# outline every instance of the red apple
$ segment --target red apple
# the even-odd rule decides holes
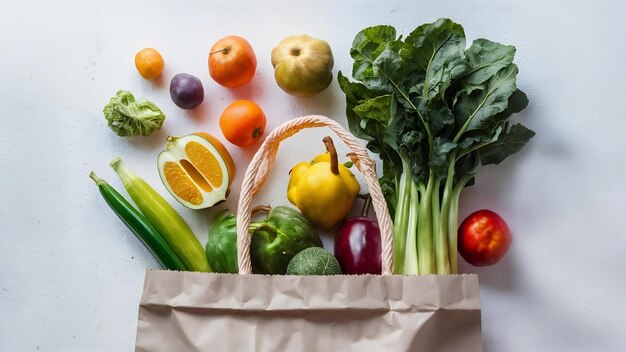
[[[255,53],[249,42],[241,37],[232,35],[223,38],[216,42],[212,47],[209,54],[208,61],[209,74],[216,82],[225,87],[230,88],[235,88],[247,83],[252,80],[256,71],[257,61]]]
[[[458,232],[458,249],[462,257],[470,264],[476,266],[486,266],[494,264],[500,260],[506,253],[510,245],[512,238],[509,228],[505,221],[497,214],[489,210],[479,210],[469,215],[462,223]]]

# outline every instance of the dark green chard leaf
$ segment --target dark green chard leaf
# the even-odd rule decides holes
[[[410,122],[410,118],[411,114],[406,111],[403,107],[398,105],[394,94],[392,103],[390,106],[390,112],[391,118],[384,132],[383,138],[383,142],[387,144],[398,151],[400,143],[399,138],[407,127],[405,126]]]
[[[428,99],[420,97],[415,98],[416,105],[421,114],[430,127],[432,134],[443,137],[451,137],[455,127],[455,118],[443,97],[439,96]]]
[[[506,109],[499,113],[495,115],[489,123],[487,123],[487,126],[490,127],[500,124],[504,121],[508,119],[512,114],[520,112],[527,107],[529,101],[527,97],[524,92],[518,89],[508,98],[508,105]]]
[[[455,88],[453,89],[456,93],[451,102],[455,105],[460,94],[464,93],[468,95],[477,90],[485,90],[484,83],[495,75],[501,70],[507,67],[512,63],[515,52],[515,46],[507,46],[484,39],[477,39],[472,44],[465,52],[465,56],[463,69],[458,71],[460,75],[453,77]]]
[[[346,112],[350,131],[357,137],[370,141],[366,147],[371,150],[380,155],[383,162],[383,173],[393,176],[397,173],[402,171],[402,162],[398,154],[395,139],[398,134],[393,134],[389,136],[395,140],[388,140],[388,132],[399,126],[391,125],[393,120],[397,121],[397,105],[394,94],[379,94],[367,89],[363,84],[351,82],[339,71],[338,80],[340,87],[346,95],[347,99],[347,105]],[[387,143],[379,143],[384,140]],[[401,107],[402,114],[404,112]]]
[[[483,85],[482,89],[474,89],[469,93],[462,91],[457,100],[453,111],[458,126],[462,126],[457,134],[456,141],[464,132],[484,128],[495,115],[505,110],[508,104],[508,100],[511,95],[516,89],[516,76],[518,72],[518,68],[515,64],[511,64],[499,71],[487,81]]]
[[[456,161],[455,166],[455,170],[454,183],[457,185],[462,178],[470,177],[469,180],[462,186],[467,187],[474,185],[474,176],[480,169],[482,165],[480,158],[480,153],[476,151],[471,153]]]
[[[399,52],[403,44],[400,40],[397,41],[389,42],[384,50],[372,63],[375,75],[384,77],[388,82],[383,83],[385,89],[392,92],[397,90],[401,87],[403,82],[409,79],[407,67],[400,56]]]
[[[401,79],[400,69],[399,55],[394,55],[392,48],[399,47],[400,44],[396,42],[396,30],[392,26],[381,26],[367,28],[358,33],[353,42],[350,52],[351,56],[354,60],[352,75],[356,79],[360,80],[368,89],[381,92],[394,92],[391,80],[393,78]],[[391,77],[386,76],[385,74],[391,74]]]
[[[366,88],[379,93],[396,93],[398,102],[410,109],[414,108],[410,101],[408,87],[412,86],[417,80],[415,68],[403,60],[399,52],[407,45],[400,38],[396,39],[396,33],[394,28],[390,26],[376,26],[364,29],[355,37],[350,52],[351,56],[355,61],[353,67],[353,77],[361,81]]]
[[[464,133],[461,142],[457,145],[459,146],[458,153],[459,158],[482,147],[491,143],[495,142],[499,136],[502,130],[503,126],[497,125],[491,129],[487,128],[479,130],[474,130]]]
[[[435,137],[433,145],[433,153],[430,159],[428,164],[429,168],[434,170],[438,175],[443,175],[447,172],[447,167],[449,164],[449,158],[451,151],[457,147],[456,143],[452,142],[447,139],[439,137]]]
[[[408,162],[412,175],[412,179],[417,183],[425,183],[429,175],[428,165],[427,167],[428,160],[426,158],[429,154],[429,147],[424,142],[426,138],[425,134],[418,130],[408,130],[400,137],[400,154],[404,160]]]
[[[355,60],[352,74],[355,79],[361,80],[366,77],[373,76],[371,64],[385,49],[388,42],[392,42],[396,40],[396,30],[393,26],[380,25],[366,28],[359,32],[355,37],[352,44],[352,48],[350,51],[351,57]]]
[[[536,133],[520,124],[510,126],[507,122],[504,129],[495,142],[489,144],[484,147],[479,149],[480,153],[481,163],[484,165],[501,163],[507,157],[518,152]]]
[[[507,113],[506,117],[501,120],[503,120],[509,117],[514,113],[518,113],[525,109],[528,105],[529,101],[525,93],[518,88],[509,98],[507,109],[501,114]]]
[[[502,122],[509,118],[514,113],[522,111],[528,104],[528,98],[519,88],[509,97],[507,109],[497,114],[487,123],[483,129],[465,132],[459,144],[459,155],[463,154],[487,144],[495,141],[499,136],[504,126],[503,126]]]
[[[404,60],[413,64],[419,78],[418,82],[410,88],[410,92],[415,92],[426,98],[430,98],[444,91],[453,75],[459,75],[464,69],[462,58],[465,47],[465,33],[461,26],[448,19],[440,19],[431,24],[425,24],[415,29],[405,40],[405,45],[400,53]]]
[[[380,93],[374,92],[367,88],[362,83],[356,82],[352,82],[339,71],[338,74],[338,79],[339,85],[346,95],[346,98],[348,102],[354,105],[358,104],[361,100],[373,98],[386,93]]]
[[[513,61],[515,50],[515,46],[506,46],[499,43],[493,42],[486,39],[477,39],[472,44],[465,52],[466,61],[465,70],[457,79],[461,80],[463,84],[477,85],[482,84],[491,78],[499,71],[504,68],[509,66]]]
[[[384,126],[387,126],[391,117],[391,110],[390,108],[392,99],[392,95],[382,95],[371,99],[363,100],[360,104],[353,107],[353,111],[362,119],[373,119],[377,121]]]
[[[340,71],[338,74],[338,82],[340,87],[346,95],[347,101],[346,113],[350,132],[359,138],[366,140],[372,140],[376,134],[374,130],[377,126],[371,126],[367,130],[367,120],[363,120],[354,112],[353,108],[362,100],[372,98],[376,96],[375,94],[360,83],[350,82]]]
[[[400,173],[388,172],[384,172],[382,177],[379,180],[382,192],[385,198],[390,215],[393,218],[395,214],[395,209],[397,202],[397,191],[396,187],[397,181],[397,177]]]

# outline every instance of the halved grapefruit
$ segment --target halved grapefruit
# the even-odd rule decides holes
[[[224,146],[218,139],[207,133],[200,132],[181,137],[168,137],[165,150],[160,153],[157,160],[160,177],[166,188],[172,195],[176,199],[185,206],[192,209],[201,209],[210,207],[226,199],[229,193],[231,184],[235,174],[235,167],[232,157]]]

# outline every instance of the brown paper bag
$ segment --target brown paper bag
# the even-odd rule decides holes
[[[292,120],[280,126],[268,136],[247,169],[241,189],[237,215],[239,275],[149,270],[146,274],[144,290],[140,305],[136,344],[137,351],[480,351],[482,346],[478,277],[474,275],[420,276],[392,275],[392,224],[375,174],[374,163],[365,150],[337,122],[321,116],[308,116]],[[249,225],[252,196],[259,191],[266,179],[281,141],[304,128],[328,126],[356,153],[356,164],[367,182],[381,232],[383,275],[293,276],[252,275],[249,250],[250,240]]]
[[[141,301],[136,346],[138,351],[481,351],[480,311],[478,281],[476,275],[422,276],[316,276],[300,277],[294,276],[238,275],[164,271],[153,270],[146,273],[144,292]]]

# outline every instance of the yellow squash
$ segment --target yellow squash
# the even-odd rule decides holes
[[[351,209],[353,201],[360,190],[360,186],[352,172],[343,165],[339,164],[336,151],[331,137],[324,137],[327,153],[318,155],[310,162],[300,162],[291,169],[288,187],[288,199],[293,204],[314,224],[324,229],[331,229],[347,216]]]

